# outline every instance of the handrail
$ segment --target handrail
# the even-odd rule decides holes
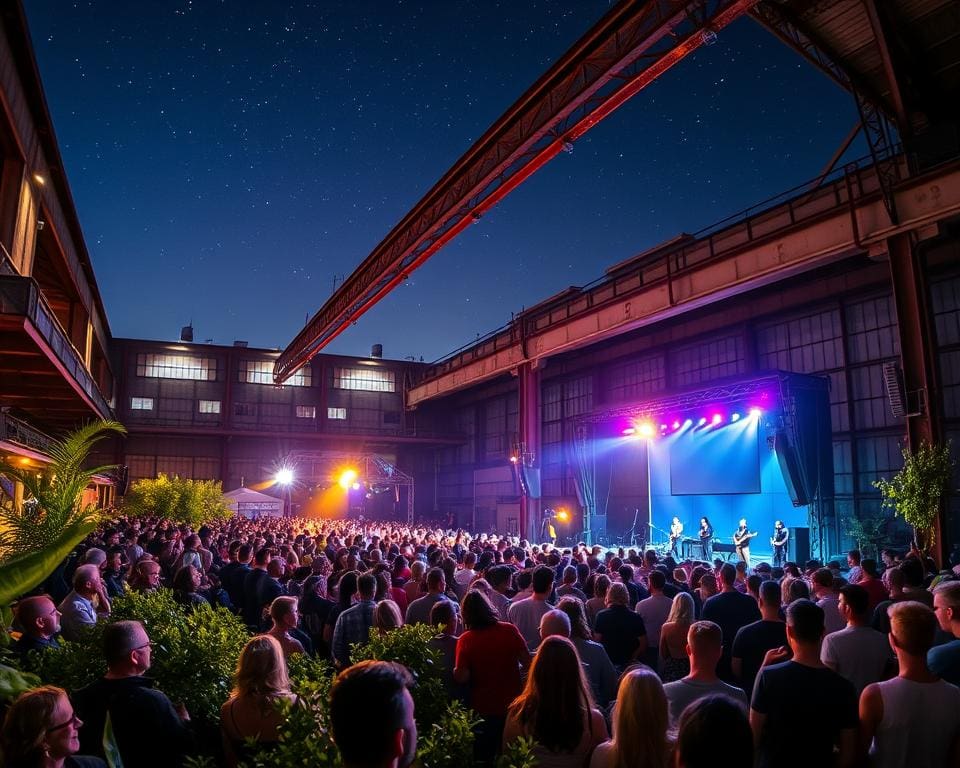
[[[640,261],[612,274],[606,274],[583,286],[575,297],[589,307],[594,306],[593,298],[598,289],[612,290],[612,297],[617,297],[616,284],[625,277],[655,271],[659,266],[670,279],[697,265],[687,263],[687,256],[703,248],[705,241],[710,252],[708,261],[727,251],[714,249],[714,241],[720,236],[744,225],[748,228],[748,242],[755,240],[755,235],[749,231],[751,222],[762,216],[770,216],[780,210],[788,212],[791,226],[814,218],[823,212],[818,210],[798,218],[797,212],[819,195],[834,195],[837,206],[844,202],[840,198],[841,186],[846,193],[846,180],[851,172],[861,176],[862,172],[873,168],[872,157],[866,156],[850,163],[825,177],[808,180],[724,218],[694,233],[692,241],[686,241],[673,250],[658,253],[649,260]],[[520,333],[519,326],[529,324],[524,335],[529,336],[539,320],[564,306],[569,307],[571,296],[561,304],[546,303],[529,314],[521,311],[508,323],[432,362],[422,370],[421,381],[426,381],[440,374],[460,367],[467,362],[464,358],[476,359],[480,349],[493,344],[493,351],[510,346],[517,340],[513,337]],[[862,199],[874,191],[864,189],[864,184],[856,184],[856,199]],[[811,188],[818,180],[820,185]]]
[[[11,296],[3,285],[13,285],[26,295],[20,297],[19,309],[31,322],[47,343],[59,361],[90,398],[98,409],[102,417],[109,418],[112,412],[109,405],[89,371],[80,353],[73,344],[65,330],[48,304],[35,280],[29,277],[0,275],[0,295]]]

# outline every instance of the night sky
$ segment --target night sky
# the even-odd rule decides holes
[[[330,295],[335,276],[347,275],[491,123],[612,5],[593,1],[279,2],[25,0],[46,96],[114,336],[173,340],[191,319],[197,340],[283,348]],[[577,142],[574,153],[561,155],[439,253],[325,351],[362,355],[380,341],[387,357],[433,360],[508,321],[512,312],[600,276],[604,268],[685,231],[693,232],[816,175],[857,120],[852,99],[750,19],[740,19]],[[865,153],[856,143],[847,156]]]

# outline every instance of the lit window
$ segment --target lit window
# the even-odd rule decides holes
[[[347,368],[334,368],[334,374],[333,387],[339,389],[379,392],[396,392],[395,374],[393,371],[374,368],[351,369]]]
[[[154,399],[146,397],[131,397],[131,410],[154,410]]]
[[[201,358],[188,355],[176,354],[137,354],[137,375],[143,377],[189,380],[215,381],[217,377],[217,360],[213,358]]]
[[[239,364],[238,380],[243,383],[274,385],[274,361],[241,360]],[[292,375],[288,380],[284,382],[284,386],[312,386],[312,371],[309,364]]]
[[[327,412],[327,418],[330,420],[346,420],[347,417],[346,408],[332,407],[328,407]]]
[[[296,418],[303,418],[312,419],[316,418],[316,410],[315,406],[296,406]]]
[[[213,400],[199,400],[199,413],[206,414],[221,414],[221,401]]]

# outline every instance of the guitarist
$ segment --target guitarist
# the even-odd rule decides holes
[[[683,526],[678,517],[674,516],[672,519],[669,536],[669,554],[679,559],[678,550],[678,543],[682,536],[683,530]]]
[[[774,567],[783,567],[786,561],[787,551],[787,543],[789,539],[789,531],[780,519],[775,522],[774,536],[770,540],[774,551],[773,563]]]
[[[749,568],[750,562],[750,554],[749,541],[758,534],[755,532],[750,532],[748,528],[746,519],[739,520],[739,526],[733,537],[733,539],[736,549],[736,553],[740,560],[746,563]]]

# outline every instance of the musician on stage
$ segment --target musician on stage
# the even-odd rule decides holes
[[[701,544],[703,560],[709,563],[712,562],[712,540],[714,533],[713,527],[707,517],[701,517],[700,524],[699,536]]]
[[[785,563],[787,559],[787,552],[789,537],[789,530],[786,528],[781,520],[777,520],[775,524],[774,536],[770,540],[773,547],[773,563],[774,567],[782,567]]]
[[[752,538],[756,536],[756,532],[750,532],[748,528],[746,519],[739,520],[739,526],[733,537],[734,543],[736,547],[736,553],[740,560],[746,563],[749,568],[750,563],[750,550],[749,543]]]
[[[678,517],[674,516],[672,520],[670,528],[669,539],[669,549],[668,553],[676,558],[679,558],[678,548],[678,544],[682,537],[683,530],[683,526]]]

